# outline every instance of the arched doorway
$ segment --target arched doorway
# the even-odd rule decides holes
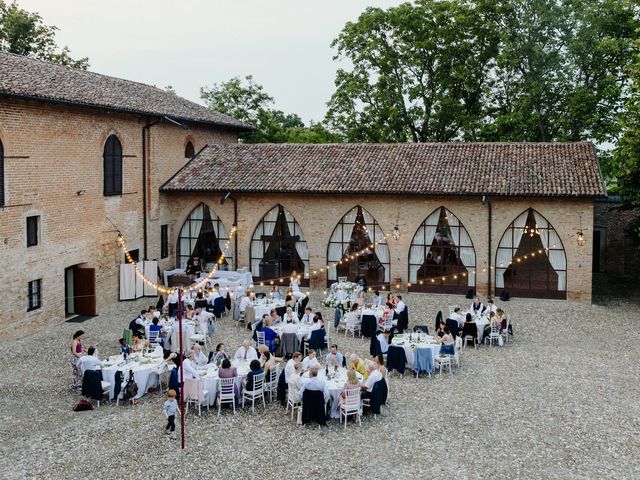
[[[566,299],[567,266],[566,255],[561,240],[554,228],[542,215],[530,207],[515,219],[505,231],[501,239],[497,250],[495,264],[495,277],[496,295],[500,295],[505,289],[511,296]]]
[[[443,293],[464,293],[470,288],[475,288],[476,253],[472,242],[466,229],[456,216],[444,207],[439,207],[424,220],[414,235],[409,252],[409,279],[411,291],[419,291]]]
[[[226,228],[218,216],[203,203],[195,207],[185,221],[179,233],[177,244],[177,267],[185,268],[189,259],[195,256],[199,257],[205,269],[210,270],[219,260],[229,239]],[[218,266],[219,270],[233,269],[233,261],[230,245],[223,262]]]
[[[301,285],[308,286],[309,261],[308,247],[301,228],[291,213],[281,205],[277,205],[266,214],[257,226],[252,237],[250,253],[251,263],[251,270],[254,280],[271,280],[289,277],[294,270],[300,275]]]
[[[360,281],[370,287],[381,285],[388,285],[390,281],[390,273],[389,250],[383,231],[372,215],[360,206],[356,206],[344,215],[335,228],[330,238],[327,251],[328,265],[338,264],[334,267],[328,268],[328,285],[334,282],[345,276],[349,281]]]

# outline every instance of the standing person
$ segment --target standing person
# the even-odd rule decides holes
[[[176,399],[177,394],[175,390],[171,389],[167,393],[167,399],[164,403],[163,407],[163,411],[168,421],[165,430],[165,434],[173,434],[175,431],[175,419],[176,413],[179,413],[178,403]]]
[[[177,317],[178,307],[179,296],[178,295],[177,289],[173,289],[168,296],[167,300],[168,308],[168,313],[169,317],[173,318]]]
[[[71,351],[72,355],[71,359],[72,373],[72,389],[80,389],[82,385],[82,376],[83,374],[79,360],[83,356],[85,355],[85,349],[82,343],[83,339],[84,331],[79,330],[74,333],[71,345]]]

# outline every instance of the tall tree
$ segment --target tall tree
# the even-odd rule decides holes
[[[70,50],[66,46],[60,49],[56,43],[55,38],[57,27],[45,25],[39,13],[32,13],[20,8],[15,1],[8,5],[4,0],[0,0],[0,51],[8,52],[35,58],[46,60],[80,69],[87,69],[89,65],[88,58],[73,59],[70,54]]]
[[[338,68],[335,82],[336,89],[328,104],[327,122],[351,141],[388,142],[405,142],[447,141],[462,138],[474,138],[484,116],[483,100],[489,88],[490,72],[497,52],[498,36],[494,26],[496,11],[491,2],[419,0],[412,4],[407,3],[387,10],[368,8],[356,22],[349,22],[331,45],[338,50],[335,59],[345,59],[353,65],[350,69]]]
[[[248,143],[328,143],[342,141],[340,136],[327,130],[322,124],[316,124],[312,123],[308,128],[297,114],[288,114],[273,108],[274,99],[264,91],[263,87],[255,82],[252,76],[248,75],[242,79],[235,77],[226,82],[216,83],[211,87],[201,87],[201,97],[210,108],[238,119],[256,127],[255,131],[242,136],[241,141]]]
[[[626,206],[640,212],[640,42],[636,43],[635,62],[629,69],[632,82],[630,94],[626,102],[626,110],[622,117],[622,122],[624,129],[622,136],[614,151],[613,166],[613,173],[617,178],[618,193],[620,193]],[[640,224],[636,224],[634,228],[637,235],[640,236]]]

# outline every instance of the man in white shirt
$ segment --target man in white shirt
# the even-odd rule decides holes
[[[477,314],[482,314],[486,308],[481,302],[479,297],[477,296],[476,296],[473,303],[472,303],[469,311],[474,315]]]
[[[194,359],[195,364],[198,366],[203,366],[207,364],[208,363],[208,359],[206,355],[202,352],[202,348],[201,345],[196,343],[193,347]]]
[[[458,325],[462,327],[465,321],[465,316],[460,313],[461,312],[461,308],[460,307],[456,307],[454,308],[454,312],[455,313],[451,314],[450,319],[457,321]]]
[[[369,360],[367,363],[367,369],[369,374],[367,379],[361,387],[363,391],[363,397],[367,398],[371,398],[371,393],[376,382],[380,381],[384,378],[382,373],[380,372],[375,363]]]
[[[401,295],[397,295],[398,301],[394,310],[395,314],[399,315],[399,314],[405,310],[406,306],[403,300]]]
[[[303,358],[302,364],[305,370],[307,370],[313,367],[315,367],[320,368],[321,366],[316,356],[316,353],[314,349],[309,349],[307,357]]]
[[[214,316],[213,314],[203,309],[199,308],[195,310],[195,315],[194,319],[197,323],[199,332],[204,335],[209,335],[210,327],[210,321]],[[211,330],[213,336],[215,333],[215,323],[211,322],[212,327]]]
[[[192,350],[188,357],[183,359],[180,368],[184,368],[184,378],[198,379],[198,374],[197,363],[195,359],[195,354],[193,350]],[[178,370],[178,380],[180,377],[180,370]]]
[[[485,314],[490,315],[493,311],[494,315],[497,311],[497,307],[494,303],[493,299],[489,298],[491,299],[488,299],[486,307]]]
[[[97,370],[101,367],[102,363],[95,355],[95,347],[91,346],[87,349],[87,354],[80,357],[78,361],[83,372],[90,370]]]
[[[245,295],[241,300],[239,307],[240,313],[244,313],[247,307],[253,305],[251,298],[251,291],[249,290],[248,289]]]
[[[306,325],[311,325],[315,316],[312,312],[312,310],[309,306],[305,308],[305,313],[302,318],[301,322]]]
[[[234,359],[242,361],[250,361],[254,359],[258,359],[257,351],[251,346],[251,342],[249,340],[245,340],[240,348],[235,352]]]
[[[338,348],[336,344],[332,344],[330,347],[330,351],[326,357],[326,362],[327,366],[332,366],[337,365],[338,367],[342,367],[344,360],[344,355],[340,353],[336,350]]]
[[[380,345],[381,353],[383,354],[387,354],[389,346],[388,342],[389,340],[389,336],[390,334],[388,330],[384,330],[386,331],[382,332],[376,337]]]
[[[302,357],[301,353],[297,352],[295,352],[290,360],[286,363],[285,370],[285,382],[289,383],[288,382],[290,375],[294,373],[295,369],[295,365],[301,363]]]
[[[329,401],[329,391],[325,380],[318,377],[318,367],[314,367],[309,370],[309,379],[302,387],[299,392],[300,398],[303,398],[304,390],[319,391],[323,392],[324,400],[325,404]]]

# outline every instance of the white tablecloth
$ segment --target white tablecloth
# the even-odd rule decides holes
[[[312,331],[310,327],[302,324],[298,324],[298,328],[296,332],[297,337],[299,342],[302,342],[305,338],[310,337]],[[279,325],[271,327],[281,338],[283,333],[284,324],[279,324]]]
[[[103,381],[112,383],[108,393],[111,400],[114,398],[115,376],[117,370],[123,371],[123,380],[125,385],[129,378],[129,372],[133,370],[134,379],[138,387],[138,392],[134,399],[139,399],[146,393],[148,389],[157,387],[159,376],[155,373],[158,369],[163,360],[162,356],[157,357],[150,359],[150,363],[145,364],[134,360],[138,354],[131,354],[135,357],[126,365],[121,355],[110,357],[108,362],[112,366],[102,366]]]
[[[393,337],[391,344],[395,346],[402,346],[405,351],[406,359],[407,359],[406,366],[407,368],[414,369],[415,354],[412,345],[416,348],[425,349],[429,349],[431,352],[433,361],[435,366],[435,359],[439,354],[441,344],[435,343],[435,338],[430,336],[422,334],[418,336],[419,340],[410,342],[408,338],[398,335]],[[418,334],[411,334],[414,335]]]
[[[272,309],[280,308],[285,306],[284,300],[279,302],[269,303],[264,304],[262,303],[254,302],[255,319],[256,321],[262,318],[262,316],[266,314],[269,315]]]
[[[200,378],[203,383],[203,389],[209,391],[209,396],[208,398],[210,407],[214,405],[217,394],[219,384],[218,367],[212,364],[208,364],[200,368],[200,372],[207,372],[203,374],[202,373]],[[249,373],[249,362],[234,360],[232,362],[232,366],[236,368],[237,372],[236,385],[238,392],[241,392],[242,382],[243,378]]]
[[[335,376],[335,378],[327,379],[324,369],[320,369],[318,373],[318,378],[325,380],[332,400],[331,413],[331,418],[340,418],[339,408],[338,404],[340,395],[347,379],[347,370],[344,368],[338,368],[337,374],[330,371],[330,376]],[[307,383],[309,380],[308,372],[305,372],[302,376],[303,383]],[[356,372],[357,377],[360,382],[364,379],[360,373]]]

